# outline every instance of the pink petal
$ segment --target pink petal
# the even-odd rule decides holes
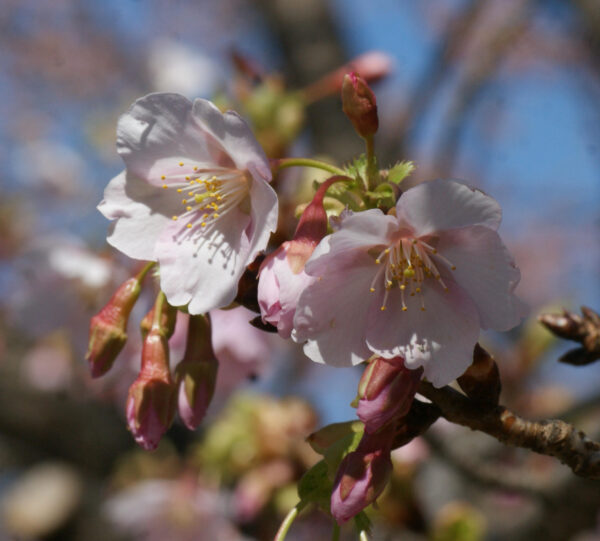
[[[325,272],[329,264],[330,258],[337,258],[338,262],[354,257],[354,250],[361,250],[365,252],[369,247],[387,244],[390,242],[390,237],[398,227],[396,219],[392,216],[385,215],[378,209],[372,209],[352,214],[344,218],[340,229],[333,234],[324,238],[315,250],[306,266],[307,273],[314,276]]]
[[[169,173],[178,166],[179,161],[189,159],[194,161],[196,165],[203,164],[212,167],[217,166],[231,168],[235,165],[218,140],[211,133],[204,130],[192,113],[192,103],[186,98],[180,95],[171,93],[155,93],[136,100],[127,113],[120,117],[117,128],[117,149],[130,172],[155,185],[162,185],[161,175]]]
[[[294,331],[291,337],[299,343],[310,338],[304,349],[305,354],[315,362],[336,366],[348,366],[358,364],[372,355],[365,343],[365,335],[367,311],[362,299],[368,298],[370,284],[373,278],[375,266],[371,257],[366,254],[357,253],[354,264],[346,268],[334,267],[337,262],[334,257],[330,262],[331,268],[318,280],[306,288],[300,297],[294,320]]]
[[[512,293],[520,279],[520,273],[497,233],[484,226],[473,226],[467,228],[448,231],[440,235],[438,251],[457,267],[452,273],[453,279],[468,293],[477,308],[482,328],[489,328],[501,331],[509,330],[518,324],[527,312],[525,305]]]
[[[501,209],[497,202],[491,197],[476,189],[459,182],[451,180],[434,180],[419,184],[403,193],[396,206],[398,216],[400,220],[406,220],[414,229],[418,237],[460,227],[475,225],[484,225],[495,230],[499,227],[501,219]]]
[[[147,260],[155,260],[155,244],[162,232],[172,221],[172,215],[179,213],[181,205],[179,194],[152,186],[133,176],[122,172],[110,182],[105,190],[103,201],[99,204],[98,208],[103,215],[109,219],[118,220],[111,225],[111,230],[107,239],[110,244],[132,258]]]
[[[389,291],[385,312],[380,310],[382,294],[375,293],[376,299],[371,305],[368,318],[367,343],[372,352],[385,358],[404,357],[406,367],[413,370],[421,365],[424,369],[424,376],[438,387],[447,384],[462,374],[472,361],[473,349],[479,336],[479,321],[476,308],[466,294],[455,284],[449,284],[449,291],[445,292],[437,282],[430,280],[423,285],[423,300],[427,311],[421,311],[421,299],[418,294],[414,296],[405,295],[407,311],[402,310],[401,292],[397,287]]]
[[[160,266],[161,287],[171,305],[178,306],[189,304],[188,308],[189,314],[201,314],[215,308],[226,306],[232,302],[237,292],[237,284],[247,264],[247,254],[242,247],[242,232],[249,225],[250,217],[235,208],[225,217],[219,221],[218,226],[205,234],[197,225],[189,231],[183,221],[172,221],[160,237],[156,246],[156,252]]]
[[[201,99],[195,99],[193,106],[193,117],[204,133],[210,134],[221,145],[238,169],[253,169],[266,181],[271,181],[271,173],[267,157],[246,122],[236,112],[228,111],[223,114],[214,104],[209,101]]]
[[[271,233],[275,231],[277,227],[278,215],[278,201],[276,193],[270,185],[262,178],[257,178],[257,173],[251,168],[253,179],[250,184],[251,216],[251,220],[248,228],[246,228],[246,236],[248,240],[247,254],[248,264],[253,261],[258,253],[266,248]]]

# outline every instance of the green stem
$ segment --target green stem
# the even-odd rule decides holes
[[[291,167],[311,167],[325,171],[335,175],[346,175],[345,171],[331,164],[318,160],[306,158],[283,158],[281,159],[271,160],[271,167],[274,174],[280,169]]]
[[[367,168],[367,184],[368,182],[367,190],[371,190],[376,187],[378,173],[377,162],[374,149],[374,139],[373,134],[369,136],[365,137],[366,146]]]
[[[333,531],[332,532],[332,536],[331,540],[334,541],[339,541],[340,537],[340,528],[338,524],[336,523],[334,523]]]
[[[156,265],[156,262],[149,262],[144,266],[136,276],[137,280],[141,282],[145,277],[148,272]]]
[[[153,329],[159,329],[160,331],[161,325],[161,320],[163,305],[166,299],[165,294],[161,291],[158,292],[154,306],[154,310],[152,326]]]
[[[287,534],[292,524],[298,515],[300,510],[300,503],[293,508],[289,512],[284,519],[273,541],[284,541]]]

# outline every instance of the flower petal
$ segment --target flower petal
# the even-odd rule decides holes
[[[189,314],[201,314],[213,309],[229,305],[236,296],[238,282],[248,262],[242,247],[243,239],[242,231],[247,227],[250,220],[248,215],[234,209],[211,230],[205,233],[196,226],[188,230],[185,223],[173,222],[165,230],[157,242],[156,251],[160,265],[161,287],[171,305],[177,306],[188,305]]]
[[[256,178],[256,174],[251,171],[253,178],[250,183],[251,221],[246,231],[247,243],[247,254],[248,264],[253,261],[258,253],[266,248],[271,233],[275,231],[277,227],[278,215],[278,203],[277,194],[269,184],[262,178]]]
[[[105,189],[103,201],[97,206],[99,210],[107,219],[116,220],[112,225],[107,240],[110,244],[130,257],[137,259],[155,260],[155,245],[162,232],[172,221],[172,215],[179,213],[181,205],[178,194],[152,186],[132,175],[124,171],[112,180]]]
[[[353,258],[355,250],[367,251],[369,247],[388,244],[392,234],[398,227],[396,219],[392,216],[385,215],[378,209],[371,209],[361,212],[352,214],[343,219],[339,230],[323,239],[316,248],[306,265],[307,273],[315,276],[323,273],[328,266],[329,258]]]
[[[501,208],[494,199],[480,191],[458,181],[438,179],[421,183],[402,194],[396,206],[397,215],[400,220],[405,219],[414,229],[417,236],[421,236],[440,232],[444,230],[473,225],[484,225],[495,230],[499,227],[501,219]]]
[[[300,297],[294,320],[294,330],[291,337],[298,343],[310,338],[304,349],[305,354],[314,361],[334,366],[348,366],[357,364],[372,356],[365,342],[365,335],[367,311],[360,303],[360,298],[369,296],[369,288],[375,269],[371,257],[366,254],[355,254],[355,260],[352,266],[342,269],[333,267],[337,262],[334,257],[330,262],[332,268],[318,280],[306,288]]]
[[[482,328],[489,328],[501,331],[509,330],[518,324],[527,312],[526,306],[515,296],[513,292],[520,279],[520,273],[497,233],[484,226],[474,226],[448,231],[440,235],[438,251],[457,267],[452,273],[453,279],[468,293],[477,308]]]
[[[193,115],[195,120],[204,132],[211,135],[222,146],[238,169],[248,169],[252,166],[265,181],[271,181],[271,172],[268,160],[262,148],[256,139],[247,123],[234,111],[221,112],[212,102],[202,99],[195,99],[193,106]]]
[[[117,129],[117,149],[124,161],[128,170],[143,179],[155,185],[162,185],[161,175],[170,175],[177,170],[179,161],[189,159],[196,165],[204,166],[210,169],[217,167],[234,168],[234,163],[219,141],[199,124],[196,117],[192,112],[192,103],[186,98],[178,94],[168,93],[155,93],[136,100],[127,112],[119,118]]]
[[[427,311],[421,311],[421,299],[419,295],[405,295],[407,311],[402,310],[401,292],[397,287],[389,291],[385,312],[380,310],[381,303],[373,303],[369,311],[367,334],[367,343],[372,352],[385,358],[404,357],[406,367],[413,370],[421,365],[424,369],[424,376],[438,387],[447,384],[462,374],[472,361],[473,349],[479,337],[479,321],[476,308],[466,294],[455,284],[449,284],[449,291],[445,292],[437,282],[431,280],[423,286],[423,301]]]

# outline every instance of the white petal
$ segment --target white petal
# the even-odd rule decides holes
[[[368,299],[369,287],[373,277],[374,266],[371,258],[366,254],[355,261],[354,265],[348,268],[341,268],[332,267],[322,278],[306,288],[300,297],[294,320],[294,331],[291,337],[300,342],[309,339],[309,343],[305,347],[305,352],[313,361],[335,366],[348,366],[360,363],[370,357],[371,353],[365,344],[366,314],[364,300]]]
[[[270,185],[262,178],[257,178],[253,173],[253,178],[250,184],[251,218],[251,222],[246,230],[246,235],[248,243],[248,263],[252,262],[258,253],[266,248],[271,233],[275,231],[277,227],[278,215],[278,201],[276,193]]]
[[[155,93],[136,100],[127,113],[120,117],[117,128],[117,150],[124,160],[129,171],[149,182],[158,185],[162,184],[161,175],[170,174],[177,168],[180,161],[192,160],[195,165],[199,164],[208,167],[217,167],[234,168],[234,163],[218,140],[200,126],[192,113],[192,103],[181,95],[169,93]]]
[[[173,222],[158,240],[156,250],[160,267],[161,287],[171,305],[181,306],[189,303],[188,310],[190,314],[200,314],[230,304],[236,296],[238,282],[248,263],[242,245],[242,231],[248,225],[250,217],[234,209],[223,219],[218,222],[218,226],[205,235],[197,226],[188,231],[183,223]]]
[[[99,211],[107,218],[116,221],[111,224],[111,230],[107,239],[110,244],[133,259],[155,260],[154,252],[156,243],[163,230],[170,225],[173,215],[181,211],[181,202],[177,193],[152,186],[132,175],[122,172],[109,183],[104,192],[104,199],[98,206]]]
[[[211,102],[203,99],[195,99],[193,106],[193,114],[195,120],[204,132],[212,135],[226,151],[238,169],[248,169],[252,166],[264,180],[271,181],[271,173],[268,160],[262,148],[254,136],[249,126],[237,113],[230,111],[223,113]]]
[[[417,236],[421,236],[440,232],[445,230],[474,225],[484,225],[495,230],[499,227],[501,219],[501,209],[497,202],[491,197],[476,189],[459,182],[451,180],[434,180],[419,184],[403,193],[396,206],[398,216],[400,220],[404,218],[414,229]]]
[[[475,304],[479,314],[482,328],[489,328],[501,331],[508,330],[519,324],[527,311],[525,305],[515,296],[513,292],[520,279],[520,273],[497,233],[484,226],[474,226],[441,233],[437,251],[457,267],[451,273],[452,277],[469,295]]]
[[[473,350],[479,335],[479,319],[474,305],[465,293],[455,284],[451,284],[449,292],[445,292],[437,282],[430,280],[422,285],[426,311],[421,311],[421,299],[417,293],[415,296],[405,295],[408,311],[402,311],[401,293],[397,287],[389,292],[385,311],[380,310],[381,303],[373,304],[370,309],[366,336],[368,345],[372,352],[385,358],[404,357],[407,368],[412,369],[422,366],[424,370],[424,376],[438,387],[447,384],[462,374],[472,362]]]
[[[398,227],[396,219],[392,216],[385,215],[378,209],[371,209],[366,211],[355,213],[347,217],[342,221],[340,229],[322,240],[316,248],[306,266],[307,274],[318,275],[323,272],[322,268],[328,265],[329,258],[336,257],[340,261],[348,257],[353,258],[354,250],[366,252],[370,247],[390,244],[390,237]]]

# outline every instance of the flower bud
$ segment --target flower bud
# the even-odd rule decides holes
[[[158,325],[154,325],[144,340],[142,351],[142,366],[139,376],[130,387],[126,407],[127,423],[137,443],[147,450],[151,450],[156,448],[162,436],[172,423],[175,411],[176,389],[171,378],[169,367],[169,352],[167,338],[161,331]]]
[[[178,391],[178,411],[183,422],[191,430],[197,428],[204,417],[214,394],[218,369],[218,361],[213,351],[211,343],[211,331],[210,320],[208,316],[201,315],[197,316],[190,316],[185,354],[183,359],[176,368],[176,379]]]
[[[323,199],[328,188],[334,183],[346,177],[333,176],[321,184],[315,194],[312,201],[304,210],[298,224],[293,240],[284,242],[280,247],[266,257],[259,270],[258,300],[263,321],[276,326],[279,334],[284,338],[289,338],[293,327],[293,320],[298,299],[302,291],[314,281],[314,277],[307,275],[304,271],[305,264],[320,241],[327,233],[327,216],[323,206]]]
[[[579,341],[583,336],[585,332],[584,330],[583,319],[578,315],[563,309],[563,314],[553,314],[545,313],[540,315],[538,319],[543,325],[555,335],[561,338],[575,341]]]
[[[364,424],[366,433],[374,433],[393,419],[397,419],[406,415],[410,409],[415,394],[422,375],[422,369],[410,370],[405,367],[404,361],[400,356],[392,359],[377,358],[367,365],[359,384],[357,415]]]
[[[465,372],[457,381],[462,390],[472,399],[478,402],[493,405],[498,405],[501,388],[501,382],[498,368],[492,356],[477,343],[475,346],[473,357],[473,362]]]
[[[352,518],[377,499],[388,483],[392,472],[392,464],[390,454],[390,448],[393,431],[387,431],[382,434],[373,435],[365,434],[358,448],[344,457],[338,469],[331,498],[331,512],[333,516],[340,525]]]
[[[364,138],[368,138],[374,135],[378,129],[378,118],[376,100],[375,96],[363,78],[353,72],[345,75],[342,87],[342,104],[344,112],[352,122],[357,133]]]
[[[174,333],[177,316],[177,309],[173,307],[167,302],[162,302],[161,315],[159,325],[161,330],[168,340]],[[153,325],[155,309],[154,305],[149,312],[145,316],[140,323],[140,329],[144,340]]]
[[[116,358],[123,348],[127,339],[126,329],[130,313],[141,292],[141,285],[138,277],[131,277],[120,286],[106,305],[91,319],[89,344],[85,359],[88,361],[92,377],[96,378],[106,373],[112,366]]]

